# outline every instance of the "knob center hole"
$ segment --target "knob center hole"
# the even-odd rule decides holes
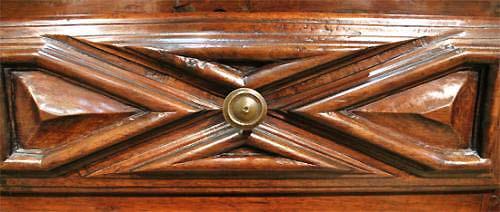
[[[249,111],[249,106],[245,105],[242,109],[242,110],[244,113],[248,113]]]

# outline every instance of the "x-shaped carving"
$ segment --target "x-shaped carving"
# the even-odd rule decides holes
[[[71,151],[67,146],[52,150],[34,166],[24,163],[20,166],[19,159],[3,162],[2,168],[31,166],[35,169],[48,170],[158,127],[166,125],[183,117],[205,117],[212,120],[205,124],[192,123],[193,129],[178,130],[173,137],[160,138],[155,148],[145,148],[133,156],[123,155],[121,160],[88,174],[92,176],[115,173],[150,172],[180,169],[188,163],[229,151],[243,145],[255,147],[316,168],[324,168],[337,173],[369,173],[384,176],[382,172],[324,146],[321,142],[302,137],[297,127],[272,116],[247,134],[228,125],[219,117],[222,107],[223,97],[232,89],[247,87],[260,91],[268,103],[270,113],[295,113],[319,121],[358,137],[357,132],[351,132],[349,126],[338,126],[322,119],[315,119],[317,113],[325,112],[316,108],[339,110],[328,103],[323,104],[320,100],[333,94],[342,95],[342,91],[353,87],[369,85],[377,80],[413,74],[415,68],[428,69],[431,62],[442,64],[416,74],[422,74],[416,80],[434,74],[464,62],[465,53],[446,41],[450,34],[381,46],[352,56],[329,54],[276,63],[248,73],[226,65],[174,54],[159,49],[140,47],[119,47],[90,42],[65,36],[46,36],[46,44],[39,52],[39,66],[81,82],[118,98],[124,99],[145,111],[127,127],[118,127],[102,136],[107,139],[97,139],[89,144],[74,142]],[[447,168],[426,159],[415,159],[435,169]],[[350,103],[366,93],[359,92],[342,101]],[[389,148],[383,144],[377,143],[384,148]],[[387,88],[379,87],[381,92]],[[406,155],[412,160],[413,155]],[[467,163],[460,166],[467,168]]]
[[[87,85],[115,98],[121,99],[144,111],[136,116],[102,130],[97,134],[49,149],[40,154],[28,154],[16,152],[0,165],[2,169],[13,170],[49,170],[149,131],[189,116],[194,120],[197,116],[220,117],[223,99],[229,88],[248,87],[258,89],[271,85],[288,77],[319,66],[338,58],[338,54],[322,56],[280,63],[247,76],[235,68],[214,62],[210,62],[151,49],[132,47],[119,47],[96,43],[61,35],[45,36],[45,45],[38,53],[38,65],[50,71]],[[229,126],[224,120],[215,118],[219,121],[195,130],[189,129],[178,139],[136,155],[97,173],[138,172],[156,171],[188,161],[195,160],[225,152],[243,145],[265,150],[281,156],[289,166],[279,167],[300,168],[306,167],[326,168],[335,173],[377,173],[377,171],[340,153],[328,149],[298,135],[290,136],[289,132],[279,128],[281,120],[267,121],[249,133],[243,133],[239,130]],[[272,74],[278,74],[278,77],[268,77]]]

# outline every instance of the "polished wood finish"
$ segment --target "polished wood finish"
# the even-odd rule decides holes
[[[19,144],[25,149],[48,149],[55,146],[65,144],[69,141],[76,139],[100,128],[111,125],[115,122],[139,112],[139,110],[120,103],[109,98],[72,85],[55,77],[44,74],[40,72],[13,72],[12,75],[14,82],[14,100],[15,113],[14,115],[17,119],[16,126],[19,126],[18,133]]]
[[[50,12],[42,9],[52,4],[34,2],[41,10],[25,17],[9,14],[2,16],[0,26],[0,59],[1,65],[0,98],[0,191],[6,194],[55,194],[39,203],[54,201],[60,194],[147,195],[200,194],[333,194],[346,193],[443,192],[461,199],[473,203],[465,206],[451,200],[451,207],[473,209],[495,208],[496,196],[500,182],[500,36],[500,19],[496,17],[437,16],[322,13],[156,13],[152,14],[132,13],[110,14],[120,6],[98,10],[92,1],[83,1],[89,5],[88,15],[69,16],[75,3],[60,3],[61,13],[49,18]],[[262,95],[268,107],[261,124],[247,128],[234,127],[223,117],[224,100],[233,91],[240,88],[249,88]],[[412,194],[389,196],[395,201],[421,201],[430,196]],[[175,9],[204,8],[198,3],[188,3]],[[119,205],[123,203],[110,197],[102,197]],[[454,16],[453,8],[436,4],[435,8],[448,8]],[[12,9],[19,4],[6,1]],[[366,201],[376,201],[377,197],[366,197]],[[81,199],[83,205],[93,200]]]
[[[377,0],[367,0],[361,1],[353,0],[347,1],[325,0],[253,0],[109,0],[104,2],[99,0],[58,0],[46,1],[40,0],[30,1],[29,8],[21,2],[14,0],[3,0],[0,6],[0,17],[15,17],[19,18],[34,17],[49,17],[70,15],[75,16],[85,16],[99,14],[138,13],[149,13],[160,12],[164,13],[203,12],[321,12],[344,13],[366,13],[399,14],[442,15],[469,16],[499,16],[499,3],[495,0]]]
[[[289,211],[300,210],[323,211],[364,211],[368,208],[372,211],[400,211],[403,204],[405,211],[432,211],[436,210],[445,211],[489,211],[483,199],[487,195],[477,194],[445,194],[399,195],[356,195],[334,196],[279,196],[261,197],[257,196],[243,197],[230,197],[226,196],[208,197],[129,197],[125,196],[115,197],[64,197],[60,196],[38,197],[29,196],[21,197],[4,197],[0,203],[0,208],[7,212],[16,211],[20,208],[30,211],[65,211],[69,210],[96,211],[139,211],[143,210],[154,211],[266,211]]]
[[[426,143],[431,146],[454,149],[466,149],[471,147],[470,141],[472,129],[474,121],[474,111],[476,103],[477,93],[477,73],[473,72],[457,72],[432,81],[403,91],[357,108],[351,109],[351,112],[365,118],[375,124],[379,122],[381,126],[386,126],[397,131],[393,134],[400,133],[409,133],[416,137],[423,135],[434,135],[422,137],[419,140]],[[406,130],[406,126],[412,126],[416,129],[410,131]],[[426,119],[426,124],[423,124],[422,118]]]

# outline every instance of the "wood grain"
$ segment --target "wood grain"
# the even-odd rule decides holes
[[[246,197],[214,196],[204,197],[131,197],[127,196],[113,197],[50,197],[32,196],[2,197],[0,207],[4,211],[17,211],[21,208],[25,211],[37,211],[41,210],[60,211],[74,210],[95,211],[135,211],[139,210],[158,211],[172,210],[179,211],[267,211],[293,211],[298,210],[327,211],[364,211],[368,208],[372,211],[432,211],[438,209],[444,211],[488,211],[481,206],[483,194],[425,194],[421,195],[409,194],[387,195],[364,195],[329,196],[276,196],[260,197],[256,196]]]
[[[5,0],[2,4],[1,17],[14,17],[18,18],[33,17],[41,17],[56,16],[60,17],[69,16],[87,16],[99,14],[134,13],[139,13],[170,12],[174,13],[183,12],[323,12],[346,13],[375,13],[398,14],[443,15],[468,16],[498,16],[498,2],[493,0],[480,0],[468,1],[462,0],[454,1],[448,0],[442,1],[422,0],[412,1],[406,0],[402,1],[388,0],[371,0],[362,2],[354,0],[343,1],[323,0],[308,1],[304,0],[276,0],[272,1],[260,0],[206,0],[202,1],[196,0],[156,0],[150,1],[142,0],[108,1],[104,3],[98,0],[72,1],[64,1],[60,0],[48,2],[44,1],[36,1],[27,6],[26,3],[13,0]],[[385,6],[380,8],[379,4]],[[467,11],[462,9],[467,7]]]
[[[351,109],[351,112],[367,119],[373,123],[390,128],[395,129],[396,133],[406,133],[415,137],[422,135],[434,135],[431,137],[426,137],[422,139],[425,143],[434,147],[446,149],[467,149],[472,147],[471,139],[472,127],[474,122],[473,117],[477,89],[476,78],[477,73],[473,72],[457,72],[433,81],[403,91],[389,96],[360,107]],[[434,124],[430,120],[446,125],[445,127]],[[419,114],[421,118],[416,118],[414,114]],[[413,130],[409,131],[407,130],[410,125]],[[422,117],[430,121],[422,120]]]
[[[393,15],[395,16],[336,14],[303,14],[297,13],[279,14],[240,14],[236,15],[211,13],[201,17],[191,14],[178,15],[172,14],[155,14],[151,16],[124,14],[118,17],[100,16],[93,18],[71,18],[61,21],[44,18],[31,21],[7,20],[3,21],[1,34],[4,39],[5,45],[0,53],[8,60],[29,60],[43,44],[41,36],[47,34],[60,34],[83,37],[90,41],[103,42],[125,46],[144,46],[166,50],[186,56],[202,59],[225,59],[278,60],[324,54],[328,52],[351,52],[392,42],[397,42],[424,36],[434,36],[452,30],[467,31],[455,40],[461,47],[481,52],[495,50],[484,46],[497,46],[498,22],[495,18],[468,18],[466,22],[459,18],[430,17]],[[25,26],[20,32],[14,26]],[[15,53],[18,57],[7,57]],[[377,30],[383,24],[384,30]],[[169,29],[170,33],[165,33],[164,29]],[[264,33],[256,35],[255,31]],[[229,23],[223,25],[216,22]],[[23,58],[19,56],[22,51]],[[240,47],[245,43],[245,48]]]
[[[76,138],[123,119],[141,111],[135,108],[128,106],[109,98],[66,82],[58,78],[38,72],[29,72],[16,72],[12,73],[16,85],[15,92],[15,116],[17,121],[19,142],[22,149],[44,149],[63,144]]]
[[[0,160],[5,160],[8,156],[8,152],[7,150],[11,148],[10,139],[11,141],[11,130],[9,122],[9,108],[8,110],[9,105],[7,101],[8,97],[8,92],[6,88],[5,72],[2,68],[0,75],[0,100],[3,102],[0,102],[0,114],[3,118],[0,121]]]

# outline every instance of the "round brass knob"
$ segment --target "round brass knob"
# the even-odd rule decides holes
[[[253,128],[263,121],[266,115],[267,111],[267,105],[263,97],[256,91],[252,89],[246,88],[241,88],[235,90],[228,94],[224,100],[223,113],[225,120],[234,127],[236,127],[244,130],[248,130]]]

